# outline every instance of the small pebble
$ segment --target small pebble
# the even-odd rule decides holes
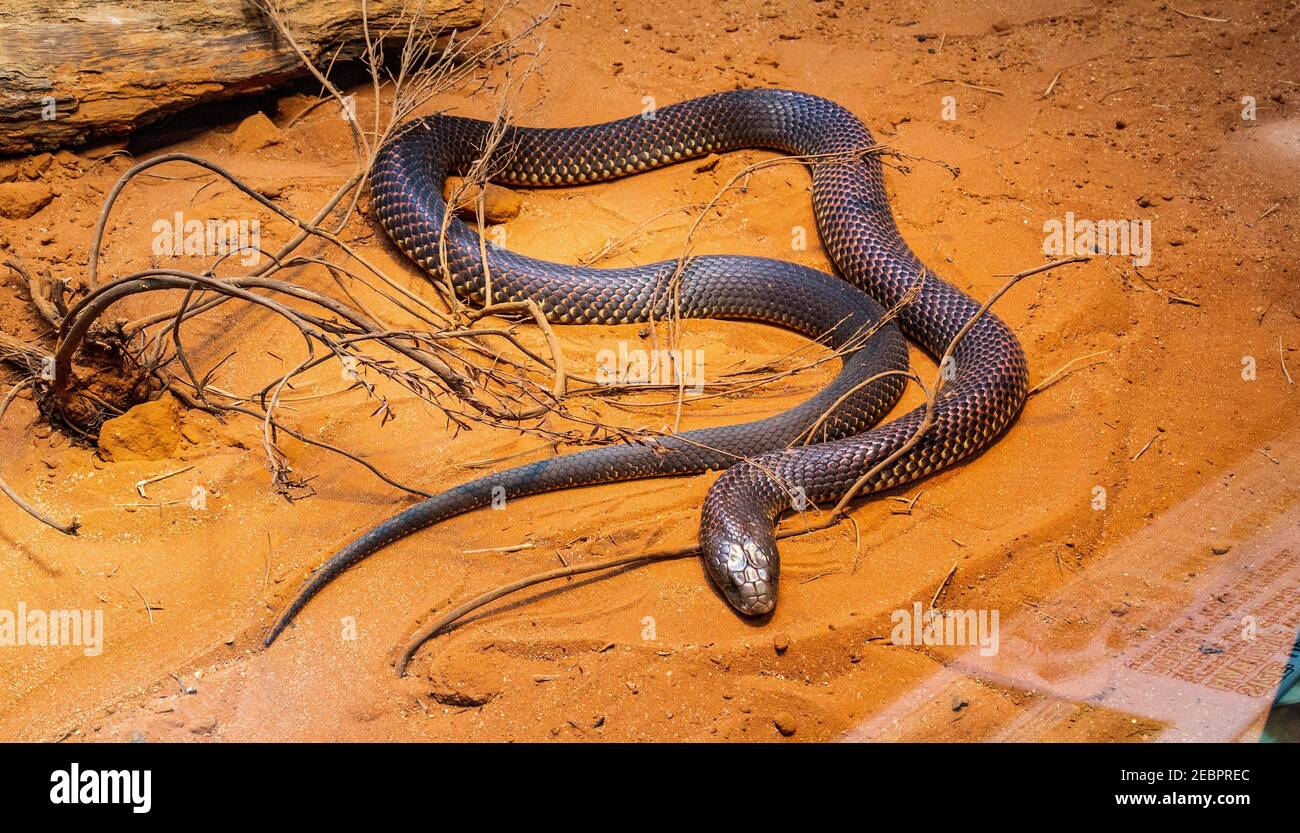
[[[774,716],[773,723],[782,736],[789,737],[794,735],[797,730],[797,726],[794,716],[787,712],[781,712]]]
[[[789,640],[787,636],[783,634],[778,634],[773,641],[773,647],[778,655],[784,654],[788,650],[789,644]]]
[[[1226,555],[1231,549],[1231,545],[1226,543],[1217,543],[1211,546],[1211,552],[1215,555]]]

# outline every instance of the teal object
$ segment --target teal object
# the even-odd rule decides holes
[[[1276,697],[1263,731],[1260,737],[1260,742],[1277,742],[1300,743],[1300,635],[1291,650],[1288,662],[1284,668]]]

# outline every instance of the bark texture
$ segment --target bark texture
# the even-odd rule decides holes
[[[243,0],[116,0],[47,0],[34,6],[30,0],[0,0],[0,154],[29,153],[121,136],[170,113],[201,103],[269,89],[306,73],[300,59],[261,11],[262,4]],[[358,56],[363,50],[362,0],[270,0],[278,4],[299,47],[321,67],[340,49],[340,57]],[[482,21],[483,0],[366,0],[371,37],[404,32],[405,16],[418,9],[425,20],[445,29],[470,27]]]

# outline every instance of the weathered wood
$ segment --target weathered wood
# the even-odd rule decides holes
[[[30,0],[0,0],[0,155],[46,150],[120,136],[170,113],[200,103],[268,89],[305,74],[305,67],[256,4],[247,0],[116,0],[46,0],[34,7]],[[357,56],[363,51],[362,0],[276,0],[299,47],[321,67],[342,47],[341,57]],[[407,21],[404,15],[418,9],[424,21],[445,29],[471,27],[482,20],[483,0],[367,0],[366,9],[373,37]]]

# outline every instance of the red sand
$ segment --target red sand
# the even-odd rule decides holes
[[[691,541],[710,476],[614,485],[541,496],[458,519],[390,547],[329,586],[271,650],[259,651],[258,635],[311,567],[408,500],[348,461],[290,443],[294,471],[313,480],[316,496],[290,504],[271,491],[256,423],[185,415],[186,439],[172,460],[104,463],[41,424],[29,402],[16,405],[1,428],[4,478],[54,514],[79,516],[83,534],[69,540],[0,501],[0,607],[103,608],[104,653],[88,658],[77,647],[0,650],[0,737],[30,739],[677,739],[772,740],[837,738],[1138,740],[1251,736],[1300,620],[1297,393],[1283,372],[1300,373],[1296,254],[1300,76],[1297,12],[1271,3],[1221,2],[1201,21],[1152,4],[927,3],[770,0],[717,6],[585,2],[561,8],[547,37],[525,124],[577,125],[732,86],[773,85],[815,92],[852,108],[894,149],[961,168],[960,178],[924,160],[886,176],[903,235],[932,267],[980,298],[1014,272],[1042,263],[1043,222],[1066,217],[1152,220],[1154,253],[1140,274],[1125,257],[1100,258],[1025,281],[996,307],[1021,336],[1036,382],[1083,356],[1062,379],[1033,396],[1011,432],[979,459],[903,491],[914,507],[886,498],[861,502],[848,525],[785,542],[781,605],[765,626],[738,620],[690,559],[556,584],[495,605],[418,653],[409,679],[395,680],[389,662],[419,621],[498,583],[547,568]],[[522,214],[506,226],[510,248],[571,263],[668,208],[706,200],[757,153],[730,154],[705,174],[688,164],[606,185],[525,194]],[[395,476],[436,491],[477,475],[456,462],[502,457],[538,444],[504,429],[451,433],[425,405],[393,388],[399,419],[381,427],[361,391],[301,403],[285,417],[301,429],[352,448]],[[237,153],[228,125],[176,146],[222,163],[306,216],[350,173],[352,151],[343,120],[322,106],[264,151]],[[825,269],[801,168],[764,170],[702,231],[697,251],[774,255]],[[98,204],[129,161],[75,154],[52,163],[58,197],[29,221],[0,221],[0,236],[33,265],[79,281]],[[148,265],[151,222],[181,209],[199,216],[248,216],[250,205],[225,185],[204,179],[142,179],[128,189],[109,223],[103,273],[118,276]],[[299,360],[301,340],[269,317],[230,306],[188,328],[194,360],[206,369],[235,349],[240,360],[213,380],[227,389],[250,390]],[[1001,612],[1001,651],[989,659],[965,648],[891,645],[891,613],[929,602],[956,564],[938,606]],[[780,356],[804,343],[798,336],[755,325],[690,321],[681,346],[704,349],[709,375]],[[833,364],[753,393],[688,408],[684,427],[739,422],[790,407],[833,373]],[[434,294],[367,216],[353,220],[344,237],[418,292]],[[637,327],[559,329],[571,365],[590,373],[595,352],[637,337]],[[618,263],[648,262],[678,254],[689,220],[677,214],[656,223]],[[150,498],[175,500],[205,486],[208,508],[134,509],[136,482],[191,464],[195,468],[149,487]],[[0,298],[0,328],[24,338],[43,337],[22,291]],[[592,404],[591,413],[621,424],[660,427],[673,412]],[[263,240],[282,241],[289,229],[263,211]],[[297,396],[343,388],[330,369]],[[123,305],[122,317],[169,306],[157,298]],[[536,543],[515,554],[464,554],[464,550]],[[272,119],[283,126],[304,101],[290,96]],[[485,117],[491,101],[439,101]],[[792,226],[810,230],[807,251],[791,251]],[[302,270],[302,283],[331,287],[323,270]],[[1258,100],[1257,122],[1241,120],[1244,95]],[[356,88],[360,118],[367,122],[369,89]],[[954,96],[957,119],[940,118],[945,96]],[[1242,379],[1243,358],[1254,357],[1256,379]]]

